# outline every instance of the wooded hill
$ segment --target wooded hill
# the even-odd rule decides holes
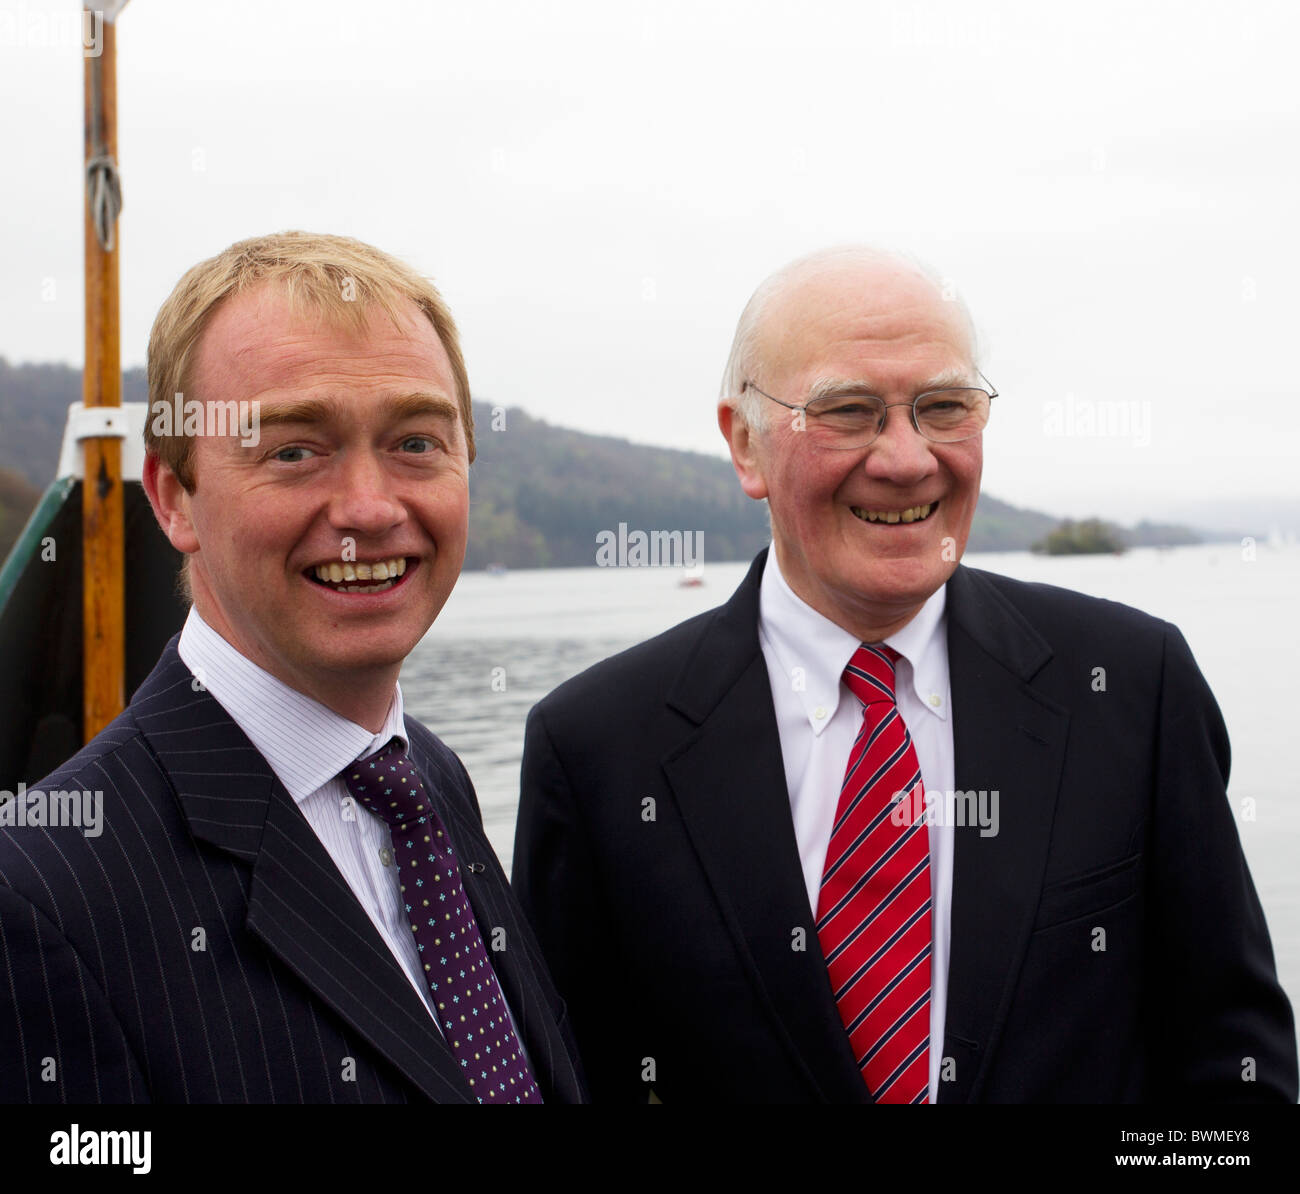
[[[748,560],[769,540],[765,505],[744,497],[728,460],[697,453],[650,447],[556,427],[512,407],[495,419],[489,403],[474,403],[478,457],[470,472],[471,514],[466,568],[500,564],[513,568],[593,565],[598,534],[625,522],[630,529],[702,532],[705,561]],[[53,478],[68,405],[81,397],[81,371],[65,365],[11,365],[0,357],[0,468],[12,475],[0,475],[0,559],[6,552],[39,494]],[[1045,537],[1059,522],[1053,516],[1014,507],[986,494],[979,501],[968,550],[1024,550]],[[147,401],[144,370],[134,369],[123,373],[123,401]],[[1162,542],[1188,541],[1186,528],[1158,528],[1158,535],[1183,535]]]

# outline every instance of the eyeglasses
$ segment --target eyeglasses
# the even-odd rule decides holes
[[[953,444],[979,435],[988,422],[991,400],[999,395],[981,372],[988,389],[970,387],[941,389],[922,393],[908,403],[888,403],[869,393],[845,393],[820,397],[802,405],[791,404],[766,393],[749,380],[742,385],[742,392],[747,388],[797,413],[796,430],[807,431],[819,446],[834,449],[855,449],[865,447],[875,441],[884,429],[889,408],[893,406],[911,407],[913,425],[919,434],[932,442]]]

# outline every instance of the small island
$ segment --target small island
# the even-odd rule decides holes
[[[1042,539],[1032,544],[1030,550],[1036,554],[1057,555],[1096,554],[1121,554],[1128,548],[1121,529],[1096,518],[1078,521],[1066,520],[1053,529]]]

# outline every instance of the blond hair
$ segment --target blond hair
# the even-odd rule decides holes
[[[363,242],[347,237],[289,231],[240,241],[187,271],[162,305],[154,321],[148,346],[147,371],[150,410],[172,403],[174,395],[187,392],[199,342],[216,309],[228,299],[262,284],[276,284],[296,310],[313,310],[343,326],[361,330],[374,304],[400,326],[404,300],[412,302],[429,318],[450,362],[471,462],[475,455],[471,399],[467,374],[454,319],[437,289],[403,262]],[[173,471],[186,490],[193,493],[197,483],[193,470],[193,439],[182,434],[155,435],[152,419],[146,419],[145,448]]]

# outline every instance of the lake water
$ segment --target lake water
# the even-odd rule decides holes
[[[1291,749],[1297,740],[1296,678],[1300,671],[1300,548],[1258,546],[1253,554],[1231,544],[1162,550],[1138,549],[1122,556],[1038,557],[1025,553],[969,554],[965,563],[1021,579],[1053,583],[1134,606],[1179,625],[1220,703],[1230,734],[1233,758],[1229,796],[1239,811],[1246,797],[1254,798],[1256,820],[1237,819],[1244,846],[1268,920],[1283,984],[1295,1007],[1300,1005],[1300,804]],[[702,588],[682,588],[680,570],[635,568],[527,570],[499,576],[466,572],[435,625],[407,662],[401,680],[408,712],[425,722],[461,756],[476,786],[489,837],[508,870],[512,849],[524,724],[529,707],[563,680],[599,660],[725,601],[746,574],[747,563],[707,565]]]

